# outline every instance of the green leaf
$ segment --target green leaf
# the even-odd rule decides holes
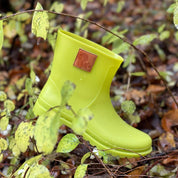
[[[30,166],[30,168],[27,173],[25,177],[32,178],[52,178],[52,176],[50,176],[50,173],[48,169],[43,165],[39,165],[39,164],[35,162],[35,163]]]
[[[136,39],[133,43],[133,45],[145,45],[150,44],[150,42],[154,40],[157,36],[156,34],[147,34],[149,35],[144,35]]]
[[[176,3],[174,3],[170,5],[167,10],[168,13],[173,13],[176,6]]]
[[[0,121],[0,128],[2,131],[6,130],[9,123],[9,117],[7,116],[5,116],[1,118]]]
[[[20,151],[16,144],[16,143],[15,139],[11,139],[10,141],[9,148],[12,149],[12,152],[14,156],[18,157],[20,155]]]
[[[7,141],[5,139],[1,138],[0,139],[0,154],[1,152],[1,151],[6,150],[8,147]]]
[[[93,113],[87,108],[82,108],[84,109],[80,109],[77,114],[77,117],[73,119],[72,126],[73,131],[77,134],[82,135],[85,131],[87,127],[88,123],[93,117]]]
[[[4,158],[3,154],[0,153],[0,164],[3,160],[3,156]]]
[[[38,37],[40,37],[44,39],[45,41],[46,39],[49,27],[49,23],[48,16],[47,12],[44,11],[40,12],[36,12],[38,11],[34,12],[33,18],[32,21],[32,33],[33,33]],[[43,9],[40,3],[38,2],[36,6],[35,10],[43,10]]]
[[[127,100],[121,103],[121,108],[125,113],[129,114],[133,114],[135,111],[136,107],[134,102],[129,100]]]
[[[144,72],[135,72],[131,73],[131,76],[145,76],[147,74]]]
[[[82,164],[78,166],[75,172],[74,177],[75,178],[83,178],[85,175],[87,170],[88,164]]]
[[[87,6],[88,1],[89,2],[92,2],[94,0],[81,0],[81,4],[82,10],[85,10]]]
[[[33,86],[32,81],[32,79],[31,78],[27,78],[25,82],[25,88],[28,92],[31,97],[33,94],[33,89],[32,84]]]
[[[160,48],[158,44],[155,44],[154,46],[156,50],[159,55],[160,59],[163,61],[165,61],[166,57],[166,55],[163,49]]]
[[[62,99],[61,104],[62,106],[66,105],[68,101],[71,97],[75,89],[75,85],[70,81],[66,81],[63,86],[61,90],[61,95]]]
[[[33,157],[23,163],[20,167],[14,174],[15,177],[18,178],[23,178],[25,174],[29,173],[28,172],[28,170],[26,169],[28,169],[35,163],[36,163],[41,159],[42,155],[38,155],[38,156]]]
[[[117,45],[112,46],[115,47],[111,50],[114,52],[118,54],[123,53],[128,51],[130,47],[129,44],[128,44],[124,42],[122,43],[121,44],[116,46]]]
[[[135,115],[129,114],[128,113],[127,118],[129,121],[131,125],[137,123],[141,122],[140,121],[140,116],[139,115]]]
[[[167,30],[162,32],[161,33],[159,37],[161,41],[162,41],[169,38],[170,36],[170,31]]]
[[[122,0],[118,2],[117,8],[116,12],[119,13],[121,12],[125,4],[125,1]]]
[[[108,0],[104,0],[103,5],[106,6],[108,2]]]
[[[0,20],[0,51],[2,49],[4,38],[3,25],[3,20]]]
[[[5,100],[4,105],[5,108],[10,112],[14,110],[15,108],[15,107],[14,103],[10,100]]]
[[[32,84],[35,83],[36,75],[33,69],[31,67],[30,75],[31,81],[32,79]]]
[[[177,2],[174,10],[173,21],[176,28],[177,30],[178,28],[178,2]]]
[[[64,153],[68,153],[75,149],[78,145],[80,143],[76,135],[72,134],[68,134],[64,136],[60,141],[57,148],[56,152]]]
[[[81,164],[83,164],[87,158],[89,158],[91,156],[91,152],[86,152],[88,153],[84,154],[81,160]]]
[[[64,4],[60,3],[56,1],[55,0],[50,9],[50,11],[54,11],[58,13],[62,12],[64,8]]]
[[[158,33],[161,33],[164,29],[166,25],[167,24],[162,24],[158,29]]]
[[[18,21],[22,21],[22,22],[27,20],[32,16],[28,13],[25,13],[15,16],[15,19]]]
[[[0,92],[0,101],[5,101],[7,98],[7,96],[5,92],[1,91]]]
[[[36,123],[34,135],[34,137],[36,141],[37,147],[39,152],[43,152],[46,154],[48,154],[52,152],[57,141],[58,135],[58,131],[60,124],[60,117],[58,113],[54,112],[54,110],[50,110],[39,117]]]
[[[21,122],[17,129],[15,133],[15,140],[18,147],[21,152],[25,152],[27,149],[30,143],[30,141],[29,143],[30,137],[34,136],[33,135],[33,131],[34,125],[33,127],[32,122]]]

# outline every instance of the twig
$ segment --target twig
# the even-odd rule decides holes
[[[112,178],[113,178],[113,175],[107,167],[103,162],[91,149],[88,145],[86,141],[83,141],[85,145],[95,157],[100,164],[104,167],[110,176]]]
[[[0,18],[0,20],[6,20],[15,16],[20,15],[26,13],[41,12],[45,12],[57,15],[59,15],[72,18],[79,19],[81,20],[89,23],[99,27],[100,28],[108,32],[117,37],[128,44],[141,54],[145,57],[147,61],[155,71],[163,82],[168,92],[174,101],[178,109],[178,103],[175,98],[168,86],[166,81],[165,80],[161,75],[153,63],[151,59],[147,54],[146,52],[140,49],[131,43],[127,38],[119,36],[119,35],[113,32],[107,28],[93,21],[83,18],[82,18],[78,16],[65,13],[58,13],[53,11],[47,10],[39,10],[31,9],[33,10],[29,10],[18,12],[17,13],[6,16]]]

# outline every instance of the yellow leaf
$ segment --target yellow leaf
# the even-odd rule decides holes
[[[15,133],[15,141],[18,147],[21,152],[25,152],[27,149],[30,143],[29,142],[30,137],[33,135],[33,128],[34,128],[32,124],[33,123],[26,122],[22,122],[18,127]]]
[[[173,19],[175,27],[178,29],[178,3],[176,3],[176,6],[175,6]]]
[[[3,45],[4,36],[3,29],[3,20],[0,20],[0,51]]]
[[[1,118],[0,121],[0,128],[2,131],[6,130],[9,123],[9,117],[5,116]]]
[[[60,124],[60,116],[55,112],[52,110],[50,110],[39,117],[36,123],[34,134],[34,139],[35,137],[37,147],[39,152],[44,152],[42,153],[48,154],[52,152],[57,141],[58,135],[58,131]]]
[[[35,12],[34,13],[32,21],[32,33],[33,33],[38,37],[40,37],[44,39],[45,41],[46,39],[49,27],[48,15],[47,12],[44,11],[38,12],[37,11]],[[40,3],[38,2],[36,7],[35,10],[43,10],[43,9]]]
[[[0,139],[0,152],[7,149],[8,147],[7,141],[5,139],[1,138]]]

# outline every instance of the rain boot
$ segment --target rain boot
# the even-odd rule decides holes
[[[115,111],[112,105],[110,97],[110,86],[113,78],[120,65],[123,61],[122,57],[103,47],[82,37],[66,31],[59,30],[57,39],[56,41],[55,50],[51,73],[45,85],[42,90],[34,107],[34,112],[36,116],[40,115],[53,107],[60,105],[61,101],[61,89],[65,81],[69,80],[75,84],[76,88],[72,96],[69,101],[69,103],[75,111],[86,107],[90,109],[94,115],[94,117],[88,124],[86,131],[82,134],[84,139],[90,142],[90,144],[115,156],[126,157],[136,157],[143,156],[151,152],[152,148],[151,146],[152,142],[150,137],[143,132],[134,128],[121,119]],[[61,120],[67,127],[72,127],[72,122],[74,118],[73,114],[71,112],[66,110],[61,113]]]

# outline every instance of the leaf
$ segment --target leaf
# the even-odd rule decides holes
[[[108,2],[108,0],[104,0],[103,5],[106,6]]]
[[[0,128],[2,131],[6,130],[9,123],[9,117],[7,116],[5,116],[1,118],[0,121]]]
[[[93,117],[93,113],[87,108],[82,108],[84,109],[80,109],[77,114],[77,117],[73,119],[72,126],[73,131],[77,134],[82,135],[85,131],[87,127],[88,123]]]
[[[38,11],[34,12],[33,18],[32,21],[32,33],[33,33],[38,37],[40,37],[44,39],[45,41],[46,39],[49,27],[49,23],[48,16],[47,12],[44,11],[40,12],[36,12]],[[36,6],[35,10],[43,10],[43,9],[40,3],[38,2]]]
[[[33,135],[33,131],[34,125],[33,127],[32,122],[21,122],[17,129],[15,133],[15,140],[18,147],[21,152],[25,152],[27,149],[30,143],[29,141],[30,137],[34,136]]]
[[[4,158],[3,154],[0,153],[0,164],[3,160],[3,156]]]
[[[5,108],[10,112],[14,110],[15,108],[15,107],[14,103],[10,100],[5,100],[4,105]]]
[[[86,152],[88,153],[84,154],[81,160],[81,164],[83,164],[87,158],[89,158],[91,156],[91,152]]]
[[[31,78],[27,78],[25,82],[25,88],[28,92],[31,97],[33,94],[33,89],[32,84],[33,86],[32,81],[32,79]]]
[[[32,16],[28,13],[25,13],[15,16],[15,19],[18,21],[22,21],[22,22],[27,20]]]
[[[63,86],[61,90],[61,95],[62,99],[61,104],[62,106],[66,105],[68,101],[71,97],[74,91],[75,87],[75,85],[70,81],[66,81]]]
[[[11,139],[10,141],[9,148],[12,149],[12,152],[14,156],[18,157],[20,155],[20,151],[16,144],[15,139]]]
[[[28,169],[35,163],[36,163],[41,159],[42,155],[38,155],[38,156],[33,157],[24,162],[20,167],[14,174],[14,175],[16,178],[20,178],[24,177],[24,175],[28,173],[29,170],[26,169]]]
[[[170,5],[167,10],[168,13],[173,13],[176,6],[176,3],[174,3]]]
[[[137,167],[131,171],[128,175],[132,177],[137,178],[141,177],[142,174],[145,168],[145,164],[144,166],[141,166]]]
[[[75,149],[78,145],[80,143],[76,135],[72,134],[68,134],[64,136],[60,141],[57,148],[56,152],[64,153],[68,153]]]
[[[83,178],[85,176],[88,165],[89,164],[82,164],[78,166],[75,172],[74,177],[75,178]]]
[[[7,98],[7,96],[5,92],[1,91],[0,92],[0,101],[5,101]]]
[[[177,30],[178,28],[178,4],[177,2],[174,10],[173,19],[174,24]]]
[[[112,50],[114,52],[118,54],[123,53],[128,51],[130,47],[129,44],[128,44],[124,42],[116,46],[115,44],[114,47]]]
[[[36,123],[34,135],[34,137],[36,141],[37,147],[39,152],[43,152],[46,154],[50,153],[52,152],[57,141],[58,134],[58,130],[60,125],[60,117],[58,113],[54,112],[54,110],[50,110],[39,117]]]
[[[136,39],[133,43],[133,45],[136,45],[134,46],[139,45],[147,45],[148,44],[156,38],[158,36],[155,34],[147,34],[149,35],[144,35]]]
[[[0,51],[2,49],[4,38],[3,25],[3,20],[0,20]]]
[[[166,25],[167,24],[162,24],[158,29],[158,33],[161,33],[164,29]]]
[[[161,121],[161,125],[164,130],[168,132],[170,132],[175,135],[176,138],[177,134],[176,129],[174,131],[174,129],[178,124],[178,109],[174,109],[176,110],[171,110],[165,113]]]
[[[145,76],[147,74],[144,72],[135,72],[131,73],[131,76]]]
[[[92,2],[94,0],[81,0],[81,4],[82,10],[85,10],[87,6],[88,1],[89,2]]]
[[[8,147],[7,141],[5,139],[1,138],[0,139],[0,154],[1,152],[1,151],[6,150]]]
[[[132,101],[127,100],[121,103],[121,108],[125,113],[129,114],[133,114],[135,111],[136,107],[134,102]]]
[[[50,173],[48,169],[43,165],[39,165],[39,164],[35,162],[35,163],[31,165],[29,170],[28,171],[26,175],[26,177],[31,178],[52,178],[52,176],[50,176]]]
[[[31,81],[32,79],[32,84],[35,83],[36,79],[35,81],[36,77],[36,75],[33,69],[31,67],[30,76]]]
[[[164,133],[159,137],[159,146],[161,149],[162,150],[167,151],[173,149],[171,148],[176,148],[176,144],[174,139],[174,135],[172,133],[168,132]]]
[[[169,38],[170,36],[170,31],[167,30],[162,32],[161,33],[159,37],[160,40],[162,41]]]
[[[121,12],[125,4],[125,1],[122,0],[118,2],[117,8],[116,12],[119,13]]]
[[[60,3],[56,1],[55,0],[50,9],[50,11],[54,11],[58,13],[62,12],[64,8],[64,4]]]

